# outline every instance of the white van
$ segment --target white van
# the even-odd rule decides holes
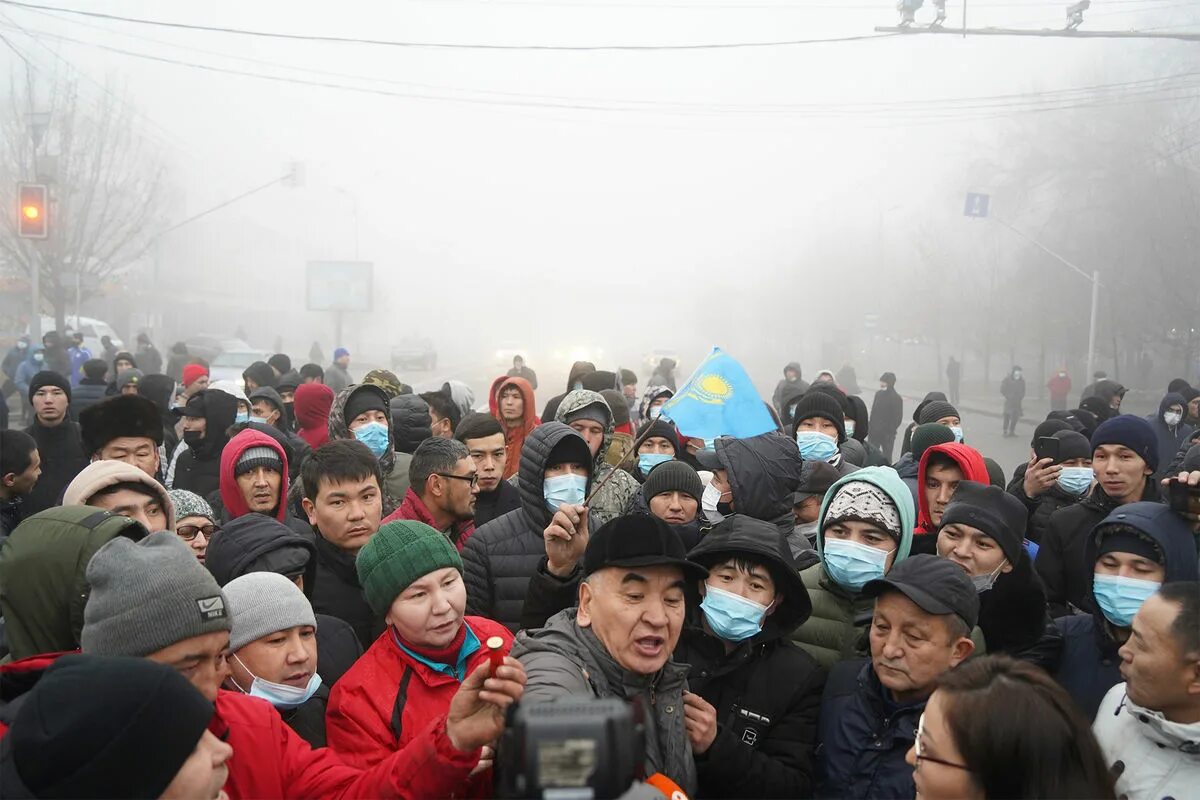
[[[67,327],[83,334],[85,347],[90,351],[95,358],[103,358],[104,348],[100,337],[109,336],[114,347],[118,350],[124,349],[124,344],[114,329],[107,323],[98,319],[82,316],[67,316],[64,321]],[[53,317],[41,316],[41,330],[43,335],[47,332],[57,328]]]

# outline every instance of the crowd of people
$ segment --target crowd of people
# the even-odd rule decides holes
[[[344,347],[326,367],[277,354],[246,369],[241,381],[210,381],[208,364],[173,346],[166,367],[152,344],[91,359],[49,333],[41,348],[3,366],[29,407],[29,426],[0,432],[0,797],[496,797],[496,774],[525,759],[499,745],[513,707],[615,698],[638,708],[639,748],[628,795],[668,780],[689,797],[1157,798],[1190,796],[1200,782],[1200,391],[1177,378],[1150,419],[1120,412],[1125,388],[1100,376],[1073,410],[1060,402],[1033,428],[1028,459],[1009,472],[970,443],[973,421],[958,406],[958,369],[947,394],[929,393],[906,419],[895,373],[884,372],[869,404],[851,369],[803,380],[800,363],[788,364],[768,406],[776,428],[749,438],[680,429],[671,420],[675,363],[665,358],[641,389],[636,373],[575,363],[563,391],[536,410],[537,375],[519,356],[480,400],[459,380],[421,394],[384,369],[353,379]],[[1025,381],[1016,367],[1003,382],[1005,437],[1019,436]]]

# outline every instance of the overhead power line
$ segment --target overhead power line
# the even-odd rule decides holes
[[[402,41],[340,36],[301,34],[193,24],[126,16],[61,7],[22,2],[18,0],[0,0],[2,4],[25,9],[63,13],[121,22],[185,30],[299,41],[425,49],[513,51],[558,51],[579,52],[602,51],[688,51],[787,47],[863,41],[891,38],[897,34],[866,34],[840,37],[749,42],[732,42],[665,44],[609,44],[587,45],[537,44],[506,44]]]

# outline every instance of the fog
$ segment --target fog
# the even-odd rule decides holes
[[[572,349],[603,348],[602,366],[637,365],[655,348],[679,354],[685,370],[717,344],[740,356],[766,385],[787,360],[800,359],[807,373],[855,362],[861,377],[884,367],[934,377],[954,352],[974,377],[998,380],[1015,358],[1085,369],[1090,284],[997,222],[963,217],[966,192],[990,193],[993,213],[1106,282],[1097,365],[1120,369],[1146,347],[1163,369],[1194,370],[1195,347],[1167,342],[1168,331],[1200,316],[1197,214],[1180,212],[1200,196],[1196,67],[1200,43],[1162,40],[906,35],[876,38],[872,28],[899,20],[890,3],[861,0],[626,0],[437,0],[330,4],[302,1],[180,3],[71,1],[69,8],[219,27],[415,42],[577,46],[759,43],[864,36],[857,41],[683,50],[498,50],[311,42],[167,28],[0,5],[9,92],[23,92],[29,60],[37,97],[56,82],[77,80],[84,108],[119,97],[148,156],[164,166],[165,192],[154,223],[162,230],[302,166],[299,186],[275,185],[170,232],[83,302],[83,309],[127,331],[150,329],[161,347],[199,332],[229,335],[240,326],[256,347],[271,349],[278,336],[294,356],[343,344],[382,363],[392,342],[411,334],[431,337],[447,366],[490,357],[503,341],[527,350],[532,364],[564,372]],[[305,264],[312,260],[360,260],[374,263],[373,311],[345,315],[343,341],[335,342],[333,314],[305,311]],[[1168,0],[1095,0],[1084,29],[1200,31],[1200,5]],[[969,27],[1062,28],[1064,2],[988,0],[969,3]],[[950,3],[949,23],[961,24],[962,4]],[[1117,218],[1125,253],[1111,246]],[[1125,305],[1128,285],[1148,292]]]

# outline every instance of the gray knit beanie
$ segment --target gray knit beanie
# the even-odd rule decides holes
[[[309,601],[295,583],[284,576],[273,572],[251,572],[226,583],[224,589],[233,623],[229,647],[235,652],[253,641],[276,632],[300,626],[316,626],[315,616]]]
[[[270,447],[260,445],[246,448],[237,461],[234,469],[235,477],[250,472],[259,466],[263,466],[282,473],[282,462],[277,452]]]
[[[102,547],[89,562],[86,573],[91,592],[84,610],[84,622],[80,640],[84,654],[142,657],[189,638],[232,628],[225,598],[215,579],[196,559],[192,549],[173,532],[151,533],[137,543],[123,537],[114,539]]]
[[[215,515],[210,505],[205,499],[190,491],[179,489],[172,489],[167,492],[175,509],[176,520],[188,517],[203,517],[213,522],[217,521]]]

